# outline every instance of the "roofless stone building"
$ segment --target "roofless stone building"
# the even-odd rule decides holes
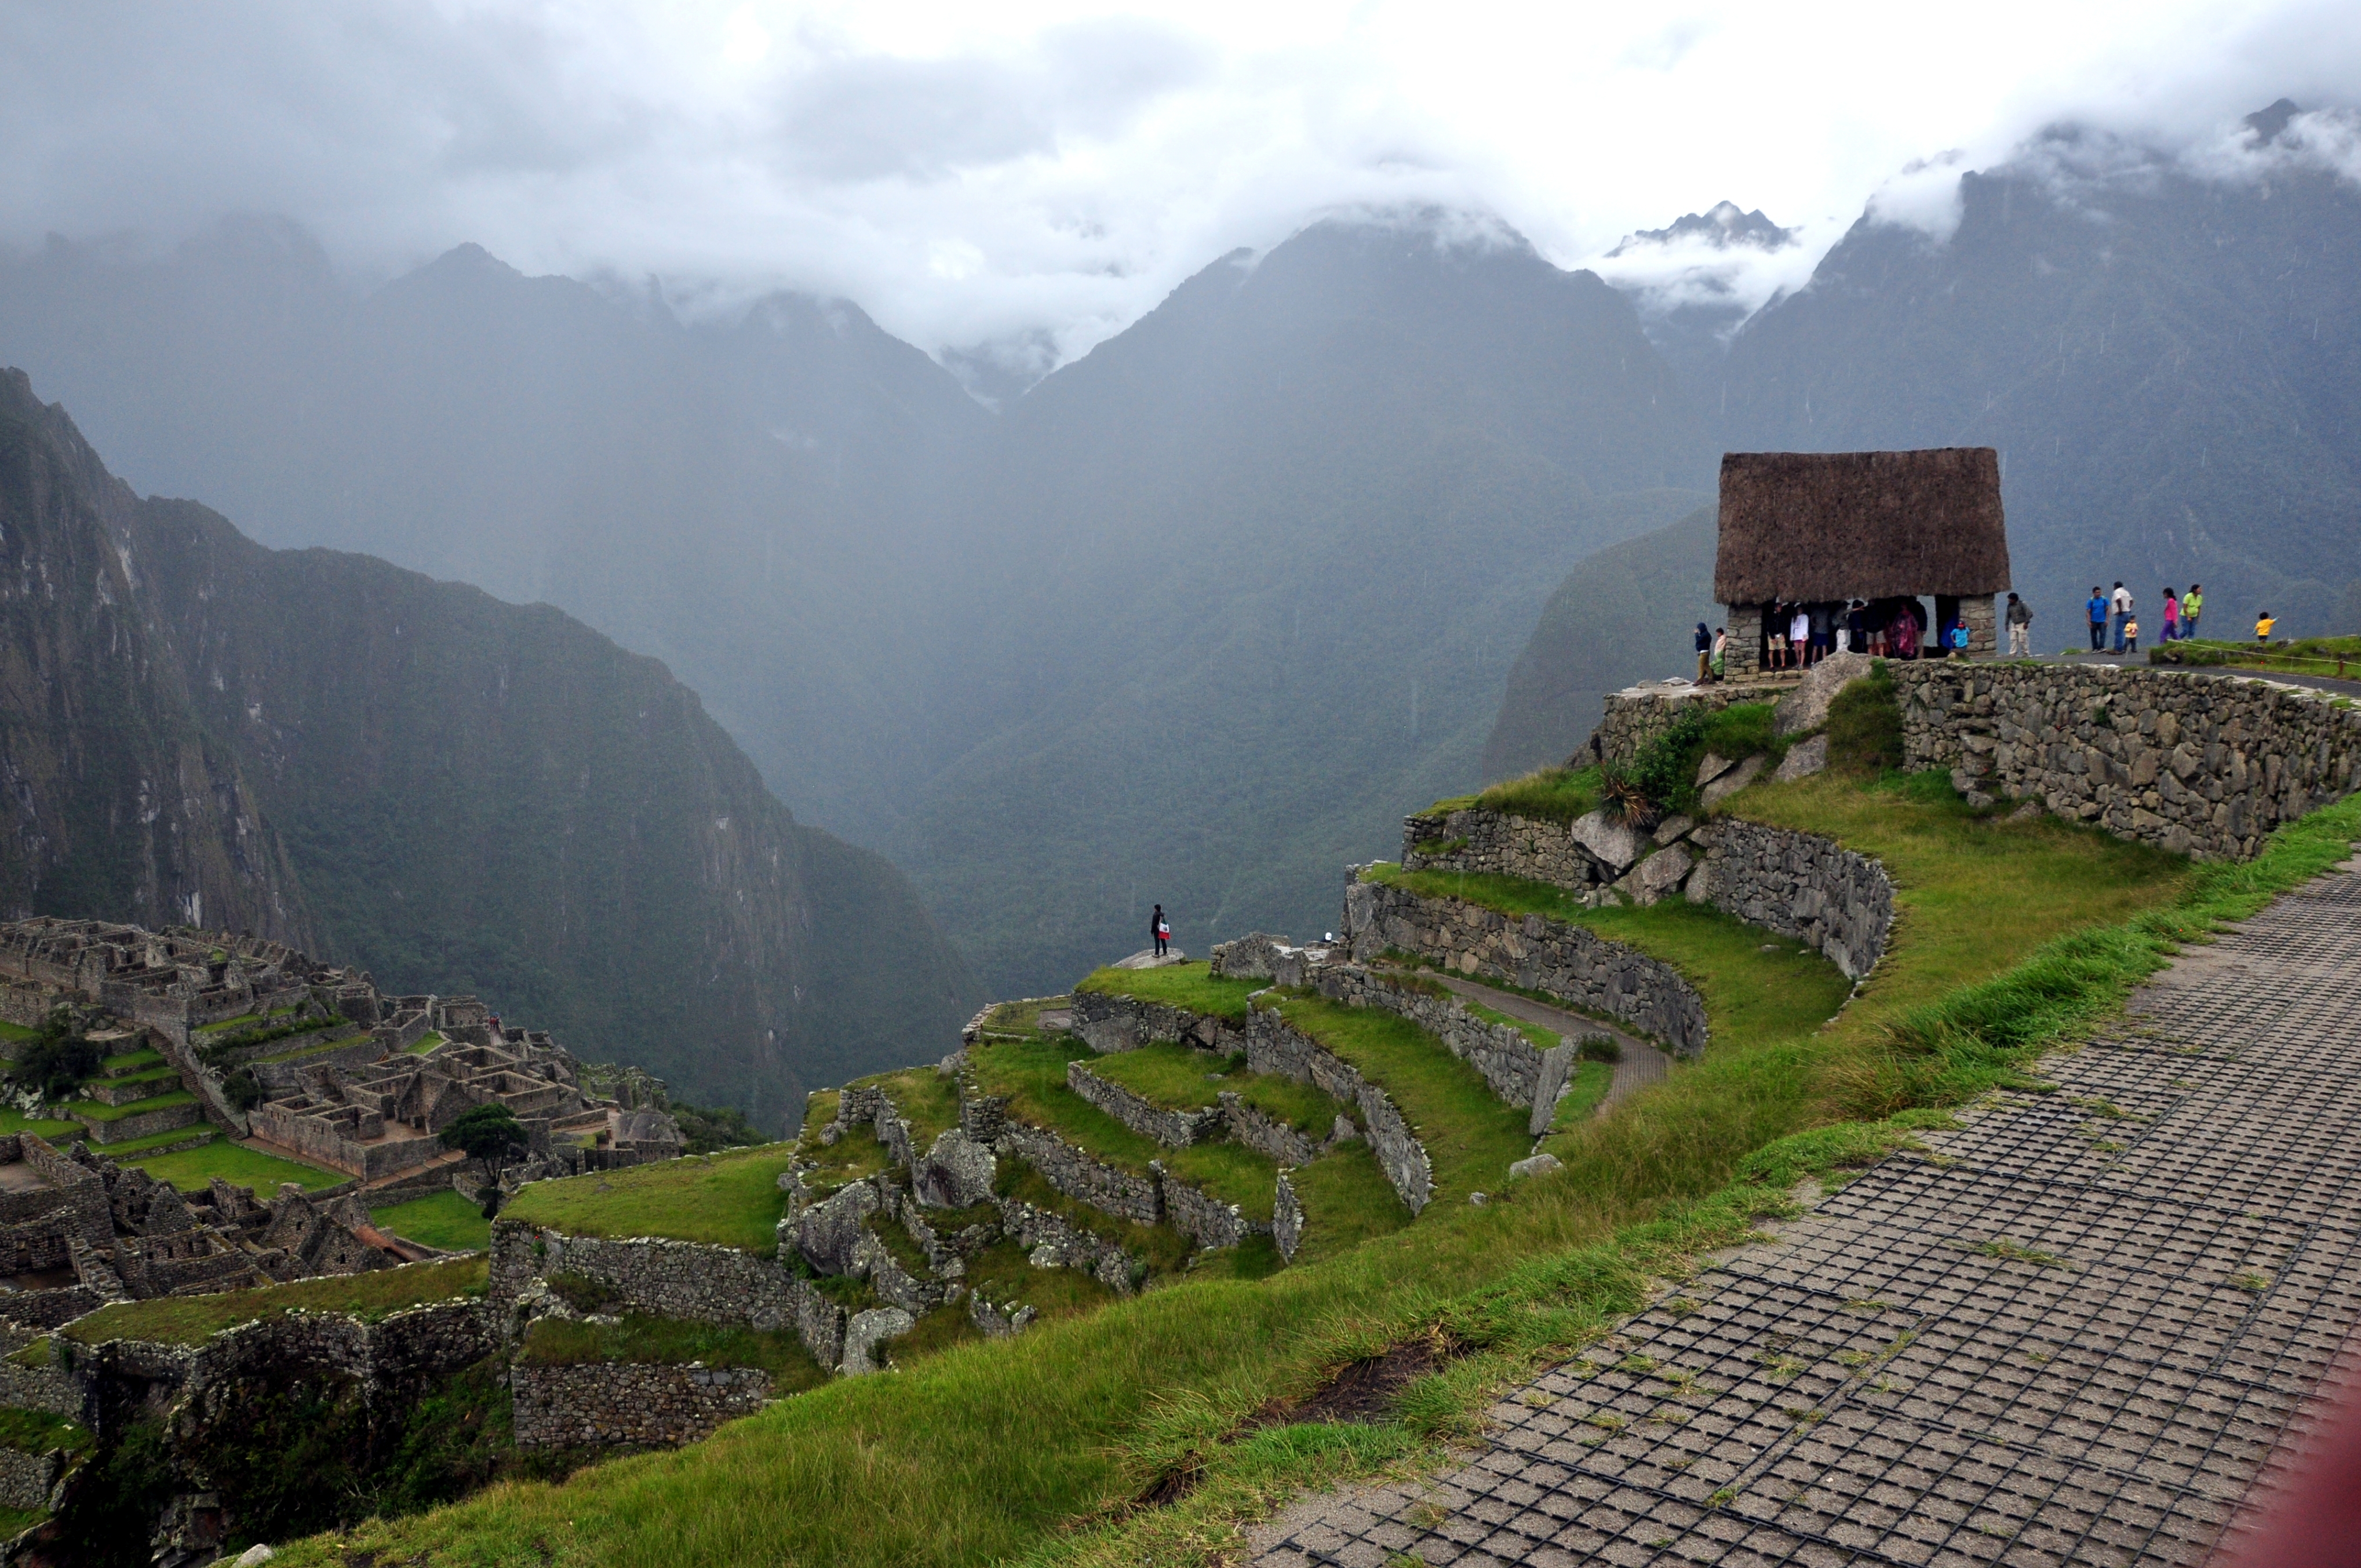
[[[1721,461],[1715,599],[1724,607],[1730,640],[1725,669],[1731,678],[1762,671],[1769,606],[1935,598],[1926,652],[1939,657],[1938,630],[1964,618],[1972,655],[1996,650],[1994,597],[2012,586],[1996,451],[1987,447],[1831,454],[1727,453]]]

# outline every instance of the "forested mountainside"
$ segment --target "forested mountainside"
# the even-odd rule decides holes
[[[1186,948],[1257,926],[1301,932],[1329,919],[1323,869],[1385,850],[1401,799],[1456,791],[1578,743],[1598,691],[1683,666],[1708,568],[1685,534],[1585,567],[1586,557],[1683,518],[1708,499],[1722,449],[1993,444],[2002,449],[2015,561],[2043,643],[2064,646],[2091,581],[2208,586],[2218,623],[2269,605],[2296,633],[2361,620],[2361,379],[2355,185],[2299,159],[2282,115],[2204,171],[2065,128],[1960,181],[1960,224],[1946,236],[1864,216],[1802,288],[1720,340],[1736,307],[1680,318],[1669,360],[1628,297],[1478,217],[1427,213],[1324,220],[1268,251],[1217,259],[1132,327],[988,413],[944,369],[843,303],[785,296],[685,323],[652,293],[519,275],[470,246],[366,296],[283,225],[234,225],[152,262],[66,243],[0,262],[0,355],[27,364],[86,418],[138,485],[230,501],[272,542],[359,547],[515,598],[544,598],[682,674],[801,817],[895,857],[999,992],[1047,990],[1083,963],[1137,945],[1150,903],[1164,902]],[[1762,248],[1786,242],[1770,215],[1698,214]]]
[[[950,1041],[980,990],[892,865],[796,823],[692,693],[666,672],[546,605],[515,606],[355,554],[265,549],[195,502],[139,498],[108,473],[61,408],[43,408],[23,371],[0,374],[0,554],[6,706],[0,723],[12,830],[0,855],[0,902],[7,910],[255,928],[368,967],[389,991],[469,992],[551,1029],[577,1051],[642,1064],[688,1099],[733,1102],[775,1126],[798,1111],[806,1089]]]

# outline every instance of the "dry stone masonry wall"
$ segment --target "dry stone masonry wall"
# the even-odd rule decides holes
[[[1124,1087],[1104,1079],[1078,1059],[1068,1063],[1068,1089],[1130,1129],[1169,1147],[1183,1147],[1221,1135],[1226,1119],[1220,1105],[1191,1111],[1179,1111],[1158,1106]]]
[[[1884,952],[1894,916],[1894,886],[1882,864],[1820,836],[1725,817],[1700,827],[1690,840],[1704,850],[1702,882],[1690,883],[1692,899],[1709,904],[1750,924],[1802,940],[1827,957],[1847,978],[1858,981],[1872,970]]]
[[[1346,890],[1345,919],[1355,959],[1366,962],[1391,950],[1406,952],[1463,973],[1546,992],[1587,1010],[1603,1013],[1665,1043],[1678,1056],[1702,1055],[1709,1034],[1703,999],[1670,966],[1582,928],[1536,915],[1510,916],[1455,898],[1428,898],[1387,883],[1356,879]]]
[[[1354,1105],[1359,1113],[1362,1128],[1389,1184],[1415,1216],[1433,1198],[1432,1162],[1411,1126],[1385,1091],[1309,1036],[1287,1024],[1275,1009],[1260,1008],[1250,1014],[1246,1033],[1249,1070],[1312,1084],[1332,1097]]]
[[[1545,1081],[1554,1101],[1556,1088],[1566,1078],[1564,1059],[1552,1070],[1546,1059],[1554,1053],[1569,1058],[1576,1047],[1565,1042],[1545,1052],[1517,1028],[1477,1017],[1456,997],[1431,995],[1358,965],[1337,965],[1320,970],[1316,982],[1320,994],[1351,1006],[1371,1006],[1405,1017],[1442,1041],[1453,1055],[1475,1067],[1499,1099],[1521,1109],[1534,1110]]]
[[[1074,1033],[1099,1054],[1115,1054],[1158,1041],[1177,1043],[1229,1056],[1244,1048],[1241,1030],[1234,1024],[1169,1004],[1082,990],[1075,993],[1071,1003]]]
[[[771,1398],[771,1377],[760,1369],[625,1364],[538,1365],[519,1364],[511,1370],[515,1440],[521,1449],[549,1449],[596,1446],[671,1446],[703,1439],[724,1423],[759,1409]]]
[[[2108,665],[1959,664],[1890,663],[1902,707],[1906,766],[1949,766],[1961,789],[1999,797],[2037,799],[2050,813],[2178,852],[2211,859],[2250,859],[2272,828],[2361,788],[2361,711],[2318,692],[2254,680]]]

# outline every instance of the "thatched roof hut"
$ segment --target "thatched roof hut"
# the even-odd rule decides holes
[[[1832,454],[1728,453],[1722,459],[1714,598],[1724,606],[1931,595],[1963,598],[1998,594],[2012,586],[1996,452],[1990,447]]]

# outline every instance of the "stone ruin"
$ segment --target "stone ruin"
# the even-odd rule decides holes
[[[204,1119],[371,1183],[459,1159],[434,1136],[471,1107],[497,1102],[515,1113],[529,1138],[530,1162],[518,1179],[616,1168],[678,1156],[685,1143],[672,1119],[640,1093],[623,1102],[585,1091],[582,1064],[544,1033],[505,1025],[474,996],[387,995],[365,970],[320,963],[282,942],[223,932],[39,917],[0,925],[0,1019],[38,1027],[60,1002],[121,1021],[114,1038],[145,1037],[198,1097]],[[262,1102],[244,1111],[228,1085],[242,1074],[253,1079]]]

